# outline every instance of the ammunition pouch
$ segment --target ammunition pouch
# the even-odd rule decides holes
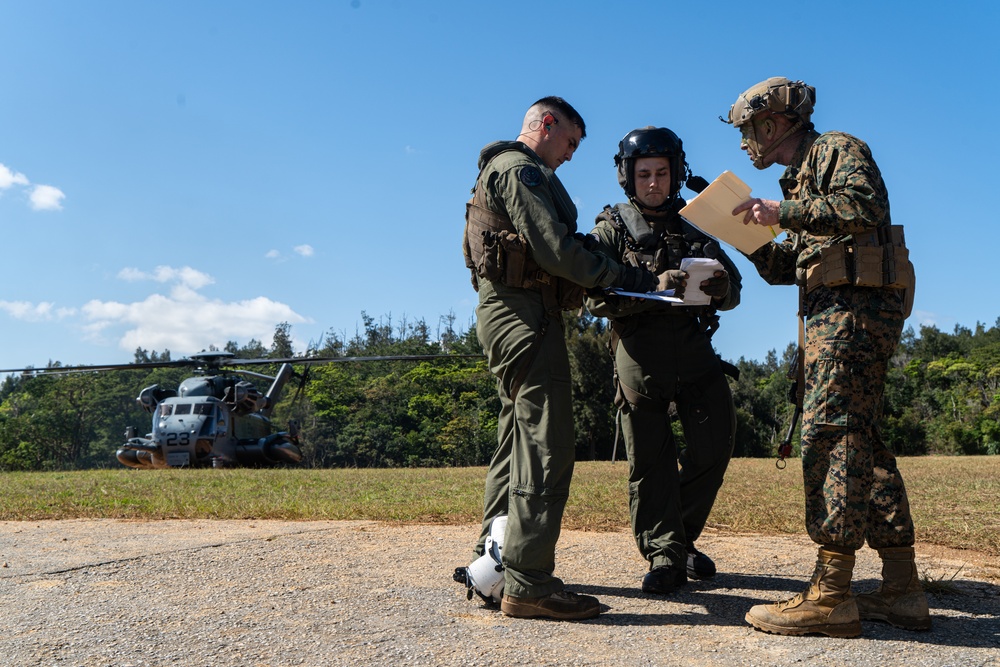
[[[833,287],[847,285],[904,290],[903,307],[904,318],[911,314],[915,287],[915,272],[906,247],[902,225],[892,225],[860,234],[856,234],[846,240],[822,248],[818,260],[811,263],[800,278],[808,294],[819,286]]]
[[[549,312],[578,309],[583,305],[584,287],[552,275],[541,269],[531,256],[531,252],[524,237],[517,232],[509,218],[477,205],[474,198],[467,203],[465,234],[463,248],[466,264],[472,274],[472,283],[477,292],[479,278],[499,282],[510,287],[535,290],[541,292],[544,308]]]

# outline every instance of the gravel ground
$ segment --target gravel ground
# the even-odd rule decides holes
[[[557,555],[558,572],[573,590],[599,596],[605,613],[584,623],[510,619],[466,595],[451,578],[455,566],[468,564],[478,526],[395,526],[370,522],[180,521],[134,522],[98,521],[0,522],[0,665],[89,667],[351,665],[708,665],[731,666],[808,664],[870,666],[1000,665],[1000,564],[980,554],[918,545],[918,567],[936,579],[950,580],[950,591],[929,597],[935,626],[927,633],[911,633],[882,624],[866,623],[861,638],[779,637],[754,631],[742,618],[751,604],[780,599],[803,588],[816,555],[808,538],[706,534],[698,546],[716,560],[721,573],[711,582],[693,582],[671,599],[640,594],[638,587],[645,568],[628,534],[563,531]],[[874,551],[860,551],[855,579],[863,588],[874,584],[879,566]]]

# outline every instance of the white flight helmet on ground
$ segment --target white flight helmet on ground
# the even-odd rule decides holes
[[[485,553],[466,568],[459,568],[455,575],[457,581],[464,573],[464,581],[469,591],[470,600],[473,591],[487,602],[497,603],[501,602],[504,586],[504,568],[502,564],[501,556],[507,519],[506,514],[494,518],[491,523],[490,530],[485,543]]]

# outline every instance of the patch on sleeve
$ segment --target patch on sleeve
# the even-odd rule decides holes
[[[518,178],[525,186],[534,187],[541,185],[543,181],[541,172],[535,166],[526,166],[521,169],[518,174]]]

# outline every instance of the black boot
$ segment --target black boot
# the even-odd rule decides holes
[[[688,578],[701,580],[713,578],[717,571],[714,562],[706,555],[696,549],[693,544],[687,546],[686,572]]]
[[[684,568],[671,565],[665,565],[652,568],[643,578],[641,590],[645,593],[664,595],[672,594],[679,588],[687,583],[687,577]]]

